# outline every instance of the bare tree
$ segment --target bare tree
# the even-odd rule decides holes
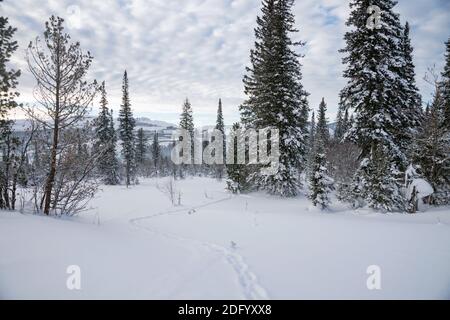
[[[39,37],[30,43],[27,52],[27,60],[29,68],[37,82],[34,94],[37,104],[33,107],[26,108],[29,116],[42,124],[44,130],[48,130],[52,133],[49,169],[39,207],[45,214],[49,215],[52,203],[52,194],[57,173],[57,161],[60,151],[59,147],[61,131],[75,126],[85,115],[98,90],[96,80],[89,84],[85,79],[93,58],[89,52],[85,53],[81,50],[79,42],[69,44],[70,36],[64,32],[63,19],[59,17],[51,16],[49,20],[45,25],[44,44]]]

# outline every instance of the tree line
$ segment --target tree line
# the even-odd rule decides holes
[[[226,180],[227,189],[235,193],[262,190],[274,195],[293,197],[305,192],[314,204],[325,210],[330,205],[334,189],[338,199],[349,203],[355,208],[366,206],[382,211],[417,211],[418,201],[424,200],[433,205],[449,204],[450,200],[450,39],[446,43],[445,67],[441,74],[432,69],[427,80],[434,88],[433,100],[424,108],[416,83],[409,24],[402,25],[393,0],[353,0],[350,4],[351,12],[346,24],[352,29],[344,35],[343,61],[346,86],[342,88],[334,130],[330,131],[325,97],[319,104],[317,115],[311,111],[308,102],[309,94],[303,86],[301,56],[298,52],[306,43],[293,41],[292,37],[297,31],[293,12],[294,0],[263,0],[255,31],[255,44],[250,53],[250,63],[243,80],[246,99],[239,107],[241,119],[231,127],[231,135],[239,130],[277,128],[280,134],[280,160],[276,172],[264,170],[268,165],[236,164],[196,165],[174,165],[170,159],[170,153],[176,141],[166,146],[160,145],[158,132],[154,132],[150,143],[148,134],[141,128],[137,129],[130,98],[128,74],[124,72],[122,86],[122,100],[118,117],[119,126],[115,128],[113,111],[109,108],[106,83],[88,80],[87,75],[94,58],[65,32],[62,18],[53,16],[46,22],[44,34],[29,43],[26,58],[29,70],[36,80],[34,105],[17,104],[17,87],[20,71],[8,68],[9,60],[18,47],[13,38],[16,29],[10,26],[6,17],[0,17],[0,72],[1,87],[0,104],[0,209],[15,209],[18,201],[24,206],[25,197],[36,211],[49,215],[72,215],[85,209],[101,183],[108,185],[124,184],[128,187],[139,182],[138,177],[169,176],[182,179],[189,175],[205,175]],[[193,109],[187,97],[182,106],[179,128],[186,130],[193,139],[195,133]],[[13,122],[7,115],[15,108],[20,108],[27,116],[29,122],[24,133],[15,132]],[[367,7],[375,4],[383,11],[379,28],[367,28]],[[98,115],[92,123],[84,121],[96,96],[100,96]],[[216,129],[225,134],[222,100],[218,100]],[[431,185],[434,192],[421,200],[418,179],[422,179]],[[249,142],[239,137],[229,143],[243,145]],[[211,141],[206,131],[203,143],[204,150]],[[247,161],[254,151],[246,148]],[[226,158],[226,143],[221,151]],[[19,194],[19,189],[26,190],[27,195]]]

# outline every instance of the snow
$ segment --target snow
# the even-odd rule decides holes
[[[418,199],[422,199],[433,194],[434,190],[432,186],[425,180],[421,178],[415,178],[408,187],[407,196],[410,199],[414,190],[417,192],[417,197]]]
[[[450,208],[433,209],[414,215],[377,213],[368,209],[353,211],[335,202],[326,213],[315,207],[303,196],[293,199],[284,199],[259,193],[244,195],[232,195],[224,190],[225,183],[206,178],[193,178],[177,182],[175,187],[181,194],[181,206],[174,207],[167,196],[160,191],[168,179],[149,179],[134,187],[103,187],[103,191],[92,203],[93,207],[88,213],[69,219],[58,219],[12,212],[0,212],[0,299],[51,299],[298,299],[433,299],[450,299]],[[68,276],[66,270],[71,264],[81,267],[81,290],[67,290],[66,283]],[[381,290],[367,290],[368,267],[374,265],[381,267]]]

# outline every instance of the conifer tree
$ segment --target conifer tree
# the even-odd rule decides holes
[[[135,136],[134,132],[135,124],[135,120],[132,113],[129,94],[128,81],[127,72],[125,71],[123,76],[122,97],[122,101],[121,108],[119,112],[119,135],[121,140],[122,146],[122,155],[124,163],[125,169],[125,182],[127,187],[131,185],[135,180],[136,171],[136,167]]]
[[[225,163],[226,155],[226,145],[225,128],[223,114],[222,105],[222,101],[220,98],[217,112],[217,116],[215,129],[221,132],[223,136],[222,140],[223,142],[223,148],[222,152],[223,156],[223,160]],[[216,178],[221,179],[222,179],[224,172],[224,164],[219,164],[215,166],[215,172]]]
[[[380,203],[386,201],[384,196],[375,194],[381,191],[370,182],[375,174],[382,169],[373,167],[377,164],[369,162],[375,161],[385,169],[393,170],[388,174],[394,177],[407,168],[408,162],[408,145],[411,141],[411,128],[414,128],[417,119],[416,106],[409,106],[407,92],[411,94],[409,99],[413,99],[412,91],[408,91],[415,85],[406,81],[406,77],[411,77],[411,71],[407,76],[403,69],[408,65],[404,57],[408,52],[408,41],[402,41],[409,37],[404,32],[398,16],[393,10],[396,3],[391,0],[352,0],[350,4],[351,11],[347,25],[353,29],[345,34],[346,47],[342,51],[345,55],[343,61],[347,66],[343,76],[349,81],[341,92],[341,101],[347,109],[352,107],[355,118],[354,123],[347,136],[357,144],[361,151],[361,167],[356,174],[362,176],[355,176],[355,190],[359,190],[362,194],[371,195],[372,207],[385,207],[393,210],[402,208],[394,208],[392,204],[401,205],[400,183],[391,194],[391,199],[385,203]],[[372,4],[379,7],[381,11],[381,16],[379,28],[368,28],[366,24],[369,17],[367,10]],[[387,165],[378,161],[380,152],[386,157]]]
[[[17,50],[18,46],[17,41],[13,40],[13,36],[17,29],[9,25],[8,18],[1,16],[0,19],[0,93],[0,128],[7,125],[6,117],[9,110],[17,106],[16,98],[20,95],[15,89],[18,84],[18,78],[20,75],[20,70],[9,69],[8,64],[13,53]],[[0,137],[0,143],[1,141],[1,135]]]
[[[400,113],[407,115],[403,121],[402,128],[397,131],[397,139],[399,146],[407,155],[408,159],[410,158],[412,141],[414,136],[416,135],[422,120],[422,100],[416,85],[415,76],[415,67],[413,61],[413,48],[411,44],[409,23],[406,22],[401,35],[399,44],[400,50],[401,66],[397,70],[400,78],[399,83],[401,84],[397,90],[397,95],[400,99],[399,104],[403,109]]]
[[[18,83],[18,79],[21,71],[8,68],[8,64],[13,53],[17,50],[18,46],[17,42],[12,39],[17,29],[9,25],[8,18],[1,16],[0,19],[0,153],[2,153],[0,160],[0,209],[11,208],[14,206],[14,202],[9,200],[10,180],[10,169],[12,160],[9,152],[3,152],[11,148],[11,140],[12,130],[11,126],[12,122],[7,119],[8,112],[17,106],[16,98],[20,95],[15,90]]]
[[[308,173],[310,173],[312,169],[316,152],[315,151],[315,146],[316,128],[316,124],[315,113],[316,112],[312,111],[312,115],[311,117],[309,134],[308,149],[308,158],[307,169]]]
[[[117,141],[113,121],[112,110],[109,110],[105,85],[105,82],[103,82],[100,89],[101,93],[100,110],[98,117],[95,119],[94,124],[95,135],[94,152],[98,153],[102,153],[102,155],[99,159],[97,165],[99,173],[103,182],[108,185],[115,185],[119,183],[118,168],[118,162],[116,154],[116,143]]]
[[[191,104],[188,98],[187,97],[183,104],[182,111],[180,118],[180,122],[179,127],[182,129],[186,130],[189,134],[191,138],[192,144],[193,142],[194,136],[194,132],[195,126],[194,128],[193,112]]]
[[[228,145],[227,152],[234,151],[232,155],[233,163],[227,162],[227,173],[228,177],[227,182],[227,189],[236,194],[248,192],[251,188],[251,186],[248,179],[250,174],[249,166],[246,164],[239,163],[238,154],[238,146],[245,146],[245,137],[241,133],[242,127],[239,123],[235,123],[232,127],[230,134],[231,141],[228,141]],[[245,152],[245,157],[248,158],[248,147],[246,147]]]
[[[158,169],[161,164],[161,151],[159,143],[159,135],[157,131],[156,130],[153,136],[153,140],[151,148],[152,148],[152,155],[153,163],[156,175],[158,175],[159,174]]]
[[[42,42],[39,36],[29,44],[26,58],[29,70],[36,80],[37,88],[33,93],[38,103],[26,109],[27,115],[44,126],[47,131],[51,133],[51,144],[46,175],[45,184],[38,192],[40,197],[39,208],[48,216],[51,210],[56,214],[69,214],[63,210],[76,211],[81,208],[75,209],[78,205],[83,191],[85,195],[92,194],[93,187],[88,193],[84,188],[89,185],[89,176],[79,171],[73,171],[73,175],[81,175],[79,183],[74,183],[72,191],[65,194],[68,198],[63,201],[56,191],[57,186],[67,175],[58,176],[67,168],[62,167],[64,156],[73,156],[72,147],[64,147],[64,133],[74,129],[82,121],[89,110],[92,102],[99,89],[96,80],[90,83],[85,79],[91,65],[93,58],[89,52],[83,52],[79,42],[70,42],[70,35],[65,33],[63,24],[64,19],[52,15],[45,25]],[[75,196],[79,196],[70,209],[66,207],[69,202]],[[43,119],[42,115],[46,115],[48,119]],[[67,150],[68,154],[64,155]]]
[[[301,186],[300,177],[300,171],[306,168],[306,161],[308,129],[308,113],[307,94],[301,82],[302,76],[299,56],[295,51],[295,46],[303,46],[302,42],[292,42],[291,35],[298,31],[294,27],[295,20],[292,11],[294,0],[263,0],[262,5],[262,15],[257,20],[255,49],[251,50],[250,57],[251,67],[247,68],[247,72],[244,78],[245,92],[248,98],[240,107],[242,125],[247,128],[257,129],[274,128],[279,130],[280,142],[280,164],[276,172],[269,173],[257,166],[253,175],[253,184],[258,188],[276,194],[288,197],[297,195]]]
[[[327,167],[328,165],[325,153],[325,144],[324,140],[326,135],[318,130],[317,130],[315,137],[315,146],[313,150],[313,160],[311,170],[309,174],[309,196],[312,201],[314,206],[320,206],[322,210],[327,209],[330,203],[329,194],[334,189],[333,183],[334,183],[333,179],[329,176]],[[321,114],[325,108],[325,104],[323,102],[321,105],[322,112],[319,112],[319,116],[317,129],[324,125],[322,124],[326,121],[325,114]]]
[[[422,173],[426,180],[433,186],[435,193],[433,196],[433,204],[441,204],[450,203],[450,135],[445,123],[444,108],[445,103],[443,94],[441,91],[443,88],[437,84],[433,102],[429,107],[421,129],[416,139],[415,144],[414,162],[420,165]]]
[[[111,108],[109,114],[110,118],[109,123],[109,134],[111,143],[110,144],[110,148],[107,153],[110,160],[110,169],[108,173],[108,184],[112,185],[116,185],[120,183],[120,175],[119,160],[117,156],[117,134],[115,129],[114,120],[113,110]]]
[[[186,130],[190,137],[191,141],[191,154],[190,163],[193,164],[194,156],[194,138],[195,130],[193,116],[193,112],[191,104],[187,97],[183,104],[182,108],[182,112],[180,118],[180,123],[179,125],[180,129]],[[183,178],[188,168],[187,164],[184,164],[179,167],[179,175]],[[195,166],[190,166],[193,172]]]
[[[143,128],[139,128],[137,131],[136,142],[136,163],[137,165],[142,167],[144,164],[146,160],[148,148],[148,141]]]
[[[336,125],[334,133],[334,137],[335,142],[339,142],[343,139],[345,132],[345,126],[346,124],[344,122],[344,115],[346,111],[344,109],[342,104],[339,105],[337,116],[336,119]]]
[[[328,125],[328,121],[326,117],[327,106],[325,102],[324,98],[323,98],[319,106],[318,120],[317,122],[316,135],[318,135],[325,148],[329,145],[330,137],[330,135]]]
[[[444,104],[443,108],[444,110],[443,115],[445,120],[444,124],[449,132],[450,130],[450,37],[445,44],[446,45],[445,62],[444,70],[442,74],[442,93]]]

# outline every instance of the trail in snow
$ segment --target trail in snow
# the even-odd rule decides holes
[[[266,290],[260,285],[256,276],[245,262],[244,258],[234,250],[231,250],[223,246],[214,243],[202,241],[197,239],[188,238],[174,234],[159,231],[153,228],[142,225],[138,222],[166,215],[172,215],[195,211],[216,204],[230,200],[232,196],[226,198],[214,201],[201,205],[189,207],[190,209],[185,208],[157,213],[152,215],[134,218],[129,220],[130,223],[137,228],[163,236],[172,239],[183,242],[191,242],[204,247],[211,251],[221,254],[237,275],[238,280],[244,297],[249,300],[266,300],[270,298]]]

